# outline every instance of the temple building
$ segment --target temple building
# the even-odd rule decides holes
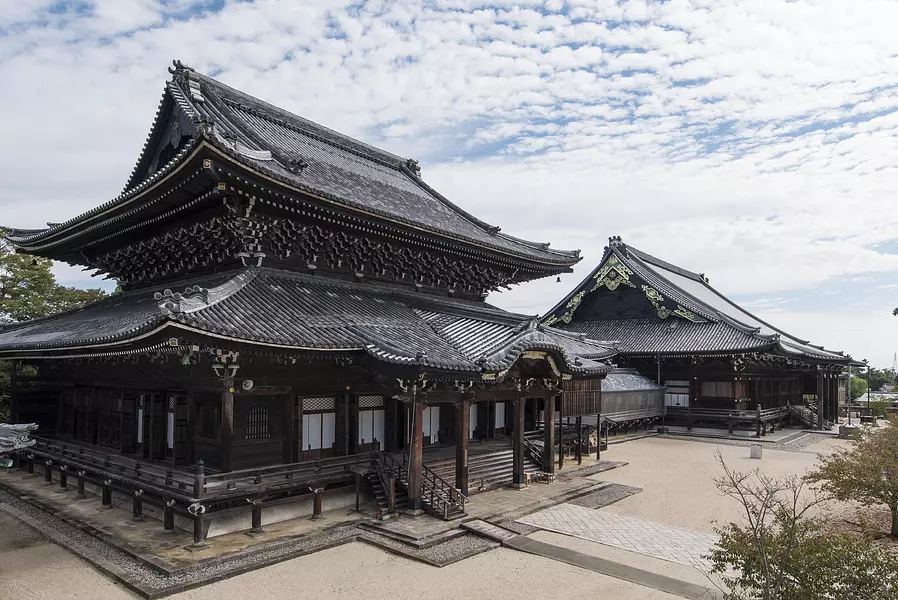
[[[33,321],[0,326],[0,359],[14,361],[13,422],[39,424],[26,467],[65,487],[76,477],[79,491],[95,490],[107,506],[116,498],[133,503],[135,520],[148,512],[161,515],[166,528],[193,525],[195,542],[202,543],[217,515],[247,515],[246,527],[259,528],[268,507],[292,501],[317,513],[365,476],[388,510],[429,511],[446,519],[463,512],[469,491],[469,439],[502,440],[514,458],[496,482],[524,486],[529,472],[553,472],[555,419],[599,414],[601,386],[616,350],[584,336],[495,308],[484,301],[492,290],[570,271],[580,254],[510,236],[459,208],[425,183],[416,164],[260,101],[175,61],[145,145],[121,194],[85,213],[42,229],[6,229],[6,238],[20,252],[83,266],[118,282],[122,291],[81,309]],[[428,467],[426,451],[430,445],[455,458],[453,473],[444,477]],[[523,435],[539,423],[539,445]]]
[[[618,341],[616,363],[637,370],[666,388],[665,403],[668,422],[705,423],[735,427],[748,424],[762,432],[788,419],[819,428],[837,420],[840,389],[839,375],[844,367],[864,365],[841,352],[832,351],[791,335],[758,318],[714,289],[705,275],[683,269],[627,245],[618,237],[611,237],[598,266],[582,282],[545,315],[542,323],[595,339]]]

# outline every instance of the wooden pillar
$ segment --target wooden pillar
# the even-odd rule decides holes
[[[818,371],[817,375],[816,396],[817,411],[817,416],[816,429],[822,429],[823,425],[821,402],[822,400],[822,392],[823,384],[822,386],[823,377],[822,372]]]
[[[512,486],[520,488],[525,485],[524,434],[525,399],[519,389],[516,399],[512,402],[513,418],[513,479]]]
[[[543,464],[542,468],[545,473],[555,473],[554,443],[555,425],[555,403],[556,397],[553,395],[546,398],[544,404],[545,408],[544,413],[544,429]]]
[[[283,462],[287,464],[297,462],[299,457],[295,455],[296,445],[295,434],[296,426],[295,403],[291,387],[291,392],[283,396],[283,404],[284,418],[283,422],[285,427],[284,436]]]
[[[174,513],[174,507],[175,501],[170,499],[164,501],[163,514],[163,527],[165,532],[175,534]]]
[[[596,415],[597,424],[596,427],[597,448],[596,455],[596,460],[601,460],[602,434],[601,419],[601,415],[600,413]]]
[[[407,514],[417,515],[422,513],[423,437],[423,402],[413,398],[411,409],[411,435],[409,451],[408,484],[408,505]]]
[[[19,422],[20,416],[18,376],[18,372],[19,360],[12,360],[10,366],[11,366],[10,377],[10,417],[11,423],[15,424]]]
[[[559,420],[558,427],[559,431],[558,436],[558,466],[559,470],[563,469],[564,459],[564,433],[563,429],[564,425],[564,421],[563,421],[559,410]]]
[[[583,441],[582,416],[576,416],[577,440],[577,447],[576,456],[578,465],[582,465],[582,447]]]
[[[136,444],[135,451],[138,457],[143,457],[144,437],[144,428],[146,404],[146,394],[139,394],[137,402],[136,427]]]
[[[223,472],[228,472],[232,470],[233,462],[234,399],[234,394],[233,379],[227,376],[224,380],[224,390],[222,394],[220,450],[220,458],[221,462],[220,467]]]
[[[167,405],[166,420],[166,450],[166,454],[170,454],[171,465],[176,464],[175,439],[176,417],[175,413],[176,409],[177,399],[174,395],[168,395],[166,401]]]
[[[461,399],[456,406],[456,422],[455,426],[456,450],[455,479],[455,485],[464,495],[468,495],[468,454],[469,432],[470,406],[470,400],[468,395],[462,394]]]

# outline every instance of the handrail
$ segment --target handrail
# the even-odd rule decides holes
[[[538,445],[524,437],[524,447],[532,459],[539,465],[540,469],[544,468],[543,467],[543,451],[542,447]]]
[[[467,498],[463,493],[437,474],[426,465],[422,465],[422,500],[426,500],[428,491],[430,509],[447,520],[449,511],[453,506],[464,512]]]
[[[208,475],[204,477],[203,488],[204,498],[221,498],[308,486],[338,481],[348,477],[350,467],[370,462],[370,454],[359,454],[310,462],[296,463]]]

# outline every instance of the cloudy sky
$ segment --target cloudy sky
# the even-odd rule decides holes
[[[898,348],[898,320],[890,312],[898,303],[898,49],[898,2],[870,0],[629,0],[476,1],[466,0],[337,1],[103,0],[90,1],[0,0],[0,223],[25,227],[66,219],[115,196],[124,184],[145,138],[173,58],[308,118],[421,162],[424,178],[456,203],[512,234],[583,251],[584,260],[573,275],[526,284],[489,300],[508,309],[534,314],[550,307],[596,264],[610,235],[681,266],[708,274],[713,285],[789,332],[887,367]],[[59,266],[59,279],[75,286],[97,285],[80,271]]]

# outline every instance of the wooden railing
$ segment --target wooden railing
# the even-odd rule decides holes
[[[195,479],[192,474],[181,469],[171,469],[156,464],[135,460],[115,454],[104,453],[101,448],[93,448],[45,438],[36,437],[36,444],[25,451],[29,472],[33,471],[33,462],[37,461],[44,466],[45,477],[50,477],[54,471],[59,475],[64,474],[66,481],[70,476],[78,479],[79,490],[83,487],[83,478],[97,483],[106,482],[110,485],[130,489],[140,489],[161,497],[188,502],[194,498]]]
[[[319,489],[333,483],[348,481],[351,475],[350,467],[367,464],[371,461],[370,454],[360,454],[319,460],[257,468],[207,475],[203,476],[202,495],[204,501],[262,495],[299,488]]]
[[[454,510],[464,511],[467,497],[426,465],[422,465],[422,480],[421,499],[426,508],[434,515],[447,519]],[[376,468],[381,484],[389,497],[389,489],[391,479],[406,489],[410,497],[414,495],[409,488],[409,459],[406,453],[392,454],[378,451],[375,455]]]
[[[668,421],[674,423],[685,424],[689,430],[698,422],[704,421],[728,426],[729,433],[733,433],[735,427],[741,424],[754,424],[758,436],[766,435],[768,424],[773,431],[776,423],[784,421],[789,416],[789,406],[755,410],[738,410],[685,407],[668,407],[667,414]]]
[[[465,512],[465,505],[467,498],[463,493],[437,474],[426,465],[422,465],[422,501],[427,504],[434,514],[448,520],[453,509]]]
[[[524,448],[531,458],[539,467],[541,470],[543,467],[543,459],[544,455],[542,446],[533,442],[525,436],[524,439]]]

